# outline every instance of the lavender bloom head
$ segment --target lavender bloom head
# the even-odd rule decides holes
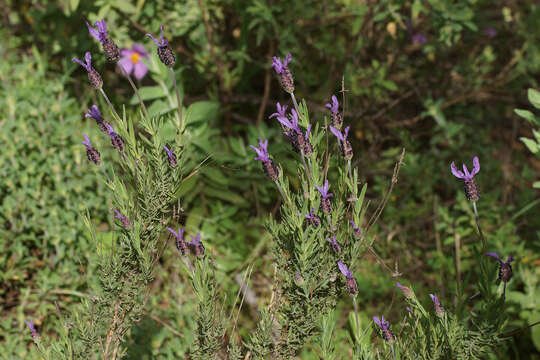
[[[282,87],[286,92],[290,93],[294,93],[294,81],[291,73],[288,67],[288,65],[292,58],[290,53],[286,55],[284,62],[278,57],[272,57],[272,65],[275,71],[279,76]]]
[[[337,241],[336,236],[337,235],[333,235],[332,238],[327,238],[327,241],[329,242],[331,249],[335,252],[333,253],[337,253],[341,252],[342,247],[340,243]]]
[[[249,146],[256,152],[257,156],[253,160],[258,160],[262,162],[263,169],[267,175],[272,181],[276,181],[279,176],[279,169],[276,165],[273,160],[270,159],[267,149],[268,144],[268,140],[259,139],[259,148],[252,145]]]
[[[320,218],[314,213],[314,209],[313,207],[310,211],[310,213],[305,215],[306,220],[313,226],[316,227],[320,226],[321,222]]]
[[[340,271],[346,278],[346,284],[347,290],[350,296],[354,297],[358,295],[358,286],[357,282],[352,273],[347,267],[345,264],[338,260],[337,264]]]
[[[197,233],[196,237],[191,236],[191,241],[187,243],[192,250],[195,255],[200,258],[204,256],[205,252],[205,248],[200,240],[200,233]]]
[[[298,125],[298,115],[294,109],[292,109],[291,112],[291,117],[290,121],[286,116],[277,116],[277,120],[285,127],[298,133],[301,133],[300,129]]]
[[[463,172],[457,169],[454,162],[451,163],[451,170],[452,174],[456,177],[464,180],[464,189],[466,197],[470,201],[477,201],[479,198],[479,193],[477,185],[473,177],[480,171],[479,159],[476,155],[473,159],[473,167],[472,172],[469,172],[467,166],[463,163]]]
[[[298,285],[302,285],[304,282],[304,280],[301,274],[301,271],[299,270],[297,270],[295,274],[295,281]]]
[[[175,167],[177,164],[177,160],[176,156],[172,150],[168,148],[166,147],[168,146],[163,145],[163,149],[166,151],[168,158],[169,163],[171,167]]]
[[[122,138],[114,130],[109,124],[106,124],[106,125],[113,147],[120,152],[123,152],[124,148],[124,142]]]
[[[81,143],[86,146],[86,152],[88,160],[92,162],[97,165],[99,165],[100,161],[100,155],[99,151],[94,148],[93,148],[87,135],[83,134],[85,140]]]
[[[114,209],[115,214],[114,218],[120,220],[122,224],[125,229],[129,229],[131,227],[131,223],[127,217],[118,210],[116,209]]]
[[[278,117],[285,117],[286,119],[286,111],[288,107],[287,105],[281,106],[281,105],[278,101],[277,106],[277,112],[270,115],[269,118]]]
[[[328,180],[327,179],[322,187],[320,187],[316,185],[315,186],[320,193],[321,195],[321,206],[323,210],[324,213],[329,214],[331,211],[331,204],[330,199],[333,195],[334,194],[328,192],[328,188],[329,188],[328,184]]]
[[[27,321],[28,320],[24,320],[24,321],[30,330],[31,331],[31,335],[34,340],[36,340],[38,339],[40,335],[39,334],[35,328],[35,326],[33,320]]]
[[[337,137],[340,142],[346,142],[347,140],[348,135],[350,127],[351,126],[347,126],[344,130],[343,135],[340,130],[332,126],[330,126],[330,131]]]
[[[353,153],[352,146],[348,140],[347,139],[350,127],[348,126],[345,128],[343,133],[339,130],[336,128],[332,126],[330,126],[330,130],[338,139],[339,144],[342,155],[345,160],[349,160],[353,157]]]
[[[72,62],[73,61],[77,63],[87,70],[88,74],[89,81],[92,87],[96,89],[100,89],[102,87],[103,83],[102,79],[98,72],[94,69],[92,68],[91,63],[91,56],[90,52],[86,52],[85,55],[85,62],[82,61],[77,58],[72,58]]]
[[[377,316],[374,316],[373,319],[376,325],[378,325],[382,332],[383,337],[386,342],[390,343],[394,342],[395,338],[389,327],[389,322],[385,321],[384,316],[381,316],[380,320]]]
[[[509,256],[507,261],[505,262],[504,263],[496,252],[489,252],[484,255],[492,257],[498,260],[499,264],[499,270],[498,279],[506,283],[511,279],[513,274],[512,272],[512,268],[510,264],[510,263],[514,261],[514,260],[513,256]]]
[[[158,56],[162,63],[168,67],[172,67],[175,62],[175,56],[174,54],[168,45],[168,41],[163,35],[163,23],[160,28],[161,33],[160,34],[160,39],[159,41],[150,34],[149,33],[145,34],[152,39],[157,46],[157,50]]]
[[[93,28],[87,21],[86,24],[91,35],[92,36],[101,43],[106,56],[109,61],[117,61],[120,57],[120,52],[118,47],[113,40],[107,37],[107,26],[105,20],[96,21],[94,25],[97,29]]]
[[[122,49],[121,54],[122,58],[120,59],[118,63],[124,70],[128,74],[133,73],[136,79],[140,80],[147,74],[148,68],[142,60],[142,58],[149,58],[149,54],[142,45],[138,44],[134,44],[131,49]]]
[[[407,287],[402,285],[398,282],[394,285],[397,287],[401,290],[403,294],[407,299],[411,299],[414,298],[414,294],[411,289]]]
[[[327,103],[325,106],[330,109],[331,113],[331,121],[334,127],[338,129],[341,129],[343,123],[343,119],[341,114],[339,112],[339,103],[336,96],[332,95],[331,99],[333,103]]]
[[[107,124],[102,117],[100,112],[97,106],[96,105],[92,105],[91,107],[85,115],[86,118],[91,118],[95,120],[100,130],[104,133],[108,134]]]
[[[174,231],[173,229],[169,227],[168,230],[170,232],[175,236],[177,249],[181,252],[182,255],[186,255],[188,252],[188,247],[186,241],[185,243],[184,234],[185,230],[186,229],[178,227],[178,232]]]
[[[353,220],[350,220],[350,223],[353,228],[353,233],[356,238],[360,238],[362,234],[362,233],[361,229],[357,226]]]
[[[441,304],[436,294],[430,294],[429,295],[432,300],[434,304],[435,310],[437,316],[442,317],[444,314],[444,309]]]

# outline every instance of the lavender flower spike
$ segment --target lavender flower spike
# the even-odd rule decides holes
[[[411,299],[414,298],[414,294],[412,290],[409,288],[400,284],[398,281],[395,285],[397,287],[401,290],[403,294],[407,299]]]
[[[385,341],[389,343],[393,343],[395,339],[395,338],[389,327],[389,322],[385,321],[384,316],[381,316],[380,320],[377,316],[374,316],[373,319],[376,325],[378,325],[381,330],[382,330],[382,334]]]
[[[79,64],[88,71],[88,78],[90,83],[92,87],[96,89],[100,89],[102,87],[103,83],[102,79],[98,72],[91,66],[91,56],[90,52],[86,52],[85,55],[85,62],[82,61],[77,58],[72,58],[72,62],[73,61]]]
[[[334,127],[338,129],[341,129],[343,123],[343,119],[341,114],[339,112],[339,104],[336,96],[332,95],[331,99],[333,104],[327,103],[325,106],[330,109],[331,113],[331,121]]]
[[[267,149],[268,144],[268,140],[259,139],[259,148],[258,148],[250,144],[250,148],[256,152],[257,156],[253,160],[258,160],[262,162],[263,169],[267,175],[272,181],[276,181],[279,176],[279,168],[277,167],[272,159],[270,159]]]
[[[343,133],[341,133],[341,131],[336,128],[332,126],[330,126],[330,130],[338,139],[340,148],[342,155],[345,160],[349,160],[352,158],[353,154],[352,146],[348,140],[347,139],[350,127],[349,125],[345,128]]]
[[[321,225],[321,221],[319,217],[314,213],[314,209],[313,207],[310,211],[310,213],[305,215],[306,220],[312,225],[312,226],[317,227]]]
[[[169,164],[171,167],[175,167],[177,164],[177,160],[176,156],[172,150],[167,147],[167,146],[164,145],[162,146],[165,151],[166,151],[168,158]]]
[[[334,194],[328,192],[329,184],[328,186],[328,181],[327,179],[322,187],[315,185],[316,189],[320,192],[321,196],[321,205],[324,213],[329,214],[331,211],[331,204],[330,199],[333,195]]]
[[[113,147],[120,152],[123,152],[124,148],[124,142],[122,138],[114,130],[109,124],[106,124],[106,125]]]
[[[114,209],[115,214],[114,218],[120,220],[122,224],[125,229],[129,229],[131,227],[131,223],[127,217],[118,210],[116,209]]]
[[[163,23],[160,28],[161,33],[160,34],[160,40],[155,39],[151,34],[147,33],[146,36],[150,37],[158,47],[157,50],[158,56],[162,63],[168,67],[172,67],[175,62],[175,56],[174,54],[168,45],[168,41],[163,35]]]
[[[187,244],[184,239],[184,234],[185,230],[186,229],[178,227],[178,232],[175,232],[172,228],[168,227],[168,231],[172,233],[175,236],[176,240],[176,246],[179,251],[180,251],[182,255],[186,255],[188,252],[188,248]]]
[[[444,309],[440,303],[439,299],[438,299],[437,295],[433,294],[429,294],[429,295],[432,300],[434,304],[435,310],[437,316],[442,317],[444,314],[445,313]]]
[[[356,280],[353,276],[352,272],[347,268],[347,266],[340,261],[337,262],[338,267],[341,272],[346,278],[346,284],[347,290],[350,296],[354,297],[358,295],[358,285]]]
[[[278,57],[272,57],[272,65],[276,73],[279,75],[282,88],[288,93],[294,93],[294,81],[291,73],[288,66],[292,58],[290,53],[288,53],[283,61]]]
[[[496,252],[489,252],[484,255],[492,257],[498,260],[500,266],[499,269],[498,279],[503,282],[506,283],[511,279],[513,274],[512,272],[512,268],[510,264],[510,263],[514,261],[514,260],[513,256],[509,256],[507,261],[505,262],[502,261],[499,256]]]
[[[336,254],[340,252],[341,252],[342,247],[340,243],[337,241],[335,233],[332,237],[333,238],[327,238],[327,240],[329,243],[331,248]]]
[[[113,40],[107,37],[107,26],[105,20],[96,21],[94,25],[97,29],[93,28],[87,21],[86,24],[91,36],[92,36],[101,43],[104,51],[108,60],[115,62],[120,58],[120,52],[118,47]]]
[[[192,250],[195,255],[200,258],[204,256],[205,252],[205,248],[200,240],[200,233],[197,233],[196,237],[190,236],[191,237],[191,241],[187,243]]]
[[[35,328],[35,326],[33,320],[29,320],[31,321],[24,320],[24,321],[30,330],[31,331],[31,335],[34,340],[38,339],[40,335],[39,334]]]
[[[87,135],[83,134],[85,140],[81,143],[86,146],[86,153],[88,160],[94,163],[94,164],[99,165],[100,161],[100,155],[99,151],[94,148],[93,148]]]
[[[460,179],[464,179],[464,189],[466,197],[470,201],[475,201],[479,200],[479,193],[477,185],[474,179],[474,177],[480,170],[479,158],[476,155],[473,159],[473,170],[469,173],[467,166],[463,163],[463,172],[457,169],[454,162],[451,163],[451,171],[454,176]]]
[[[86,118],[91,118],[95,120],[100,130],[105,133],[108,134],[108,130],[106,124],[107,124],[102,117],[100,112],[97,106],[96,105],[92,105],[91,107],[85,115]]]
[[[360,238],[362,234],[362,233],[361,229],[357,226],[353,220],[350,220],[350,223],[353,228],[353,233],[356,238]]]
[[[278,102],[276,108],[277,106],[277,112],[270,115],[269,118],[278,117],[285,117],[286,119],[286,111],[288,107],[287,105],[280,106],[282,105]]]

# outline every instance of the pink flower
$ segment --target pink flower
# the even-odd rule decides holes
[[[121,49],[121,58],[119,61],[119,65],[122,66],[126,73],[130,74],[133,72],[136,79],[140,80],[145,76],[148,70],[147,66],[143,63],[142,58],[149,58],[148,54],[143,46],[139,44],[134,44],[131,49]]]

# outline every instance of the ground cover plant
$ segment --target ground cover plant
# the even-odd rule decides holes
[[[337,358],[536,358],[538,343],[538,215],[535,89],[538,70],[538,33],[533,26],[538,7],[532,3],[443,2],[311,3],[300,6],[274,2],[189,1],[184,3],[51,3],[7,2],[3,41],[2,101],[7,112],[2,121],[2,140],[8,145],[0,157],[5,182],[2,186],[3,295],[0,347],[7,358]],[[86,82],[86,51],[91,52],[90,77],[97,91]],[[39,333],[39,351],[32,343]],[[70,62],[76,56],[85,67]]]

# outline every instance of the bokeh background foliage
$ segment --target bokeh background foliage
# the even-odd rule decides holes
[[[58,321],[53,302],[57,300],[62,310],[74,309],[94,281],[95,245],[90,242],[80,215],[88,209],[103,238],[110,236],[111,220],[110,198],[95,169],[87,165],[80,133],[97,134],[96,126],[82,117],[88,106],[99,101],[87,86],[84,73],[69,60],[89,50],[98,54],[97,44],[89,38],[84,22],[107,18],[110,34],[122,48],[139,42],[152,49],[144,33],[156,33],[162,22],[181,69],[181,85],[190,114],[188,129],[194,151],[186,154],[189,167],[204,164],[184,189],[185,226],[199,230],[219,269],[217,274],[227,313],[239,311],[232,307],[242,274],[253,264],[250,284],[255,300],[242,306],[237,326],[240,336],[246,337],[271,296],[273,265],[263,224],[268,214],[276,214],[280,199],[246,146],[261,136],[272,139],[272,152],[289,174],[293,174],[290,148],[267,118],[278,101],[288,102],[270,68],[270,56],[291,53],[298,97],[307,98],[313,120],[322,121],[330,95],[344,89],[346,119],[352,126],[355,161],[369,187],[367,198],[377,204],[385,190],[401,147],[408,149],[399,182],[376,230],[376,247],[386,267],[399,269],[401,281],[409,282],[428,302],[428,292],[436,292],[450,308],[459,278],[467,285],[476,274],[470,244],[478,240],[471,228],[475,220],[458,183],[449,173],[450,161],[470,163],[473,156],[479,155],[482,168],[479,179],[482,192],[479,208],[490,249],[516,257],[515,274],[507,293],[511,314],[508,332],[538,321],[540,224],[538,191],[532,187],[540,170],[540,161],[519,138],[534,138],[535,125],[514,114],[515,107],[539,114],[527,99],[527,88],[539,88],[540,58],[540,7],[536,1],[389,1],[339,1],[189,0],[180,2],[137,0],[60,1],[8,0],[3,2],[0,35],[0,177],[0,353],[7,358],[28,358],[32,342],[22,320],[34,318],[40,332],[55,337]],[[174,249],[166,250],[152,283],[145,317],[130,331],[128,358],[175,358],[188,352],[193,339],[193,296]],[[368,256],[362,262],[359,282],[362,319],[367,322],[373,313],[386,313],[396,325],[403,314],[403,305],[392,286],[395,281],[383,265]],[[151,72],[139,83],[151,113],[170,116],[171,84],[152,58],[147,61]],[[513,333],[493,358],[539,358],[540,326]],[[95,55],[95,66],[102,73],[107,90],[116,104],[126,103],[126,111],[136,113],[130,87],[104,59]],[[349,301],[341,302],[336,313],[336,348],[347,358]],[[318,358],[317,348],[307,345],[301,358]]]

